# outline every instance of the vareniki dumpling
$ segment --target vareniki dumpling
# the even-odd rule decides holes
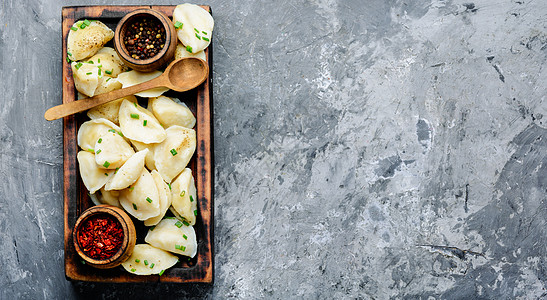
[[[162,178],[156,170],[152,170],[151,174],[156,184],[158,190],[160,206],[160,213],[156,216],[148,219],[144,221],[145,226],[151,226],[155,225],[162,220],[167,210],[171,204],[171,194],[169,186],[164,182]]]
[[[141,174],[144,167],[146,154],[148,153],[149,149],[145,149],[132,155],[115,173],[110,180],[106,184],[104,189],[108,191],[113,190],[120,190],[128,187],[132,184],[138,179]]]
[[[136,97],[132,95],[122,98],[100,105],[88,110],[87,115],[92,119],[104,118],[116,124],[119,124],[119,110],[122,103],[124,99],[129,101],[133,103],[137,103]],[[117,81],[115,78],[110,81]],[[121,89],[121,84],[120,87]]]
[[[195,152],[196,144],[196,134],[195,130],[186,128],[180,126],[174,125],[165,130],[167,135],[164,141],[156,146],[154,150],[154,160],[156,168],[165,181],[169,183],[186,167]]]
[[[178,257],[166,251],[147,244],[136,244],[131,255],[122,265],[125,270],[133,274],[140,275],[145,275],[158,274],[175,265],[178,261]]]
[[[79,21],[74,24],[69,32],[67,40],[67,53],[70,60],[74,61],[78,61],[91,56],[98,52],[104,45],[114,37],[114,32],[103,23],[99,21],[90,21],[86,20],[84,21]]]
[[[197,199],[195,183],[192,173],[191,169],[185,168],[183,172],[172,182],[171,186],[171,190],[172,202],[171,204],[173,208],[181,218],[183,218],[188,221],[192,225],[194,225],[196,221],[197,211]]]
[[[125,139],[117,132],[112,129],[101,136],[97,141],[95,145],[95,159],[97,164],[103,168],[108,169],[114,169],[119,168],[135,153],[133,149]]]
[[[195,256],[197,252],[197,244],[195,231],[193,227],[185,224],[175,218],[165,218],[154,228],[149,230],[144,241],[155,247],[175,253],[191,257]]]
[[[109,170],[101,169],[95,162],[95,155],[89,152],[85,151],[81,151],[77,153],[77,158],[79,165],[79,169],[82,180],[84,184],[91,194],[94,194],[97,190],[101,189],[110,178],[115,170]]]
[[[182,24],[180,28],[176,30],[179,41],[185,46],[188,52],[196,53],[207,48],[210,43],[211,38],[214,25],[214,20],[209,12],[197,5],[187,3],[176,6],[173,12],[173,22]]]
[[[152,217],[159,215],[160,211],[160,207],[158,190],[155,182],[153,178],[146,168],[143,169],[139,178],[133,185],[128,188],[121,190],[120,193],[119,201],[123,208],[130,214],[139,220],[143,221]]]
[[[120,127],[125,137],[140,142],[147,144],[154,143],[161,143],[166,137],[166,133],[162,126],[151,112],[141,107],[136,103],[132,103],[124,99],[120,107],[119,116]]]
[[[120,128],[115,124],[108,120],[103,118],[98,118],[100,119],[96,119],[84,122],[80,127],[78,131],[77,140],[78,145],[84,150],[94,150],[95,145],[99,138],[110,130],[114,130],[116,132],[120,132]]]
[[[196,119],[191,111],[185,104],[176,102],[172,99],[168,97],[164,96],[149,98],[148,103],[148,107],[161,124],[167,128],[174,125],[177,125],[188,128],[193,128],[196,122]]]
[[[207,60],[206,57],[205,53],[203,50],[195,53],[189,52],[189,48],[187,49],[183,44],[179,42],[177,45],[175,52],[175,60],[177,59],[189,57],[195,57],[201,59],[205,61]]]

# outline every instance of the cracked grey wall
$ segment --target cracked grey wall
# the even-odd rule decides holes
[[[0,193],[0,251],[6,261],[0,266],[0,298],[146,298],[152,294],[170,298],[409,299],[537,299],[546,298],[546,236],[547,154],[545,114],[547,41],[546,2],[527,0],[444,1],[440,0],[400,1],[210,1],[215,19],[214,46],[215,238],[215,282],[213,286],[74,284],[65,281],[63,271],[61,179],[61,123],[43,121],[44,109],[60,103],[60,7],[82,2],[29,1],[22,3],[6,0],[0,10],[3,104],[0,108],[0,171],[3,177]],[[112,4],[105,1],[89,1],[89,4]]]

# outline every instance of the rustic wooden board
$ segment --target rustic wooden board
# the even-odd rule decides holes
[[[197,120],[196,124],[197,142],[196,152],[189,164],[196,182],[198,205],[198,216],[194,227],[198,242],[197,256],[188,261],[182,255],[180,261],[172,268],[165,271],[163,275],[138,276],[126,272],[121,266],[110,270],[100,270],[81,263],[73,245],[72,230],[79,215],[93,204],[80,177],[76,156],[79,150],[77,143],[77,131],[80,125],[89,118],[83,113],[63,118],[64,208],[64,228],[65,274],[68,280],[103,282],[172,282],[176,283],[197,282],[211,283],[213,279],[213,230],[214,226],[213,197],[213,168],[212,109],[212,45],[205,51],[210,70],[208,79],[196,89],[183,93],[169,91],[166,95],[176,97],[185,102],[193,112]],[[117,23],[125,14],[139,8],[150,8],[158,10],[171,17],[175,6],[83,6],[79,7],[62,7],[63,79],[63,103],[75,101],[76,95],[70,64],[66,62],[67,37],[73,22],[82,19],[99,20],[114,30]],[[136,221],[137,233],[137,243],[143,243],[146,230],[142,222]],[[211,11],[210,6],[202,6],[206,10]]]

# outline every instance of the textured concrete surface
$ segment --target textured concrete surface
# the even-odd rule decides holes
[[[0,299],[130,298],[303,299],[547,299],[547,216],[547,84],[547,2],[538,0],[495,0],[344,1],[326,0],[298,1],[210,1],[216,21],[214,37],[215,235],[215,285],[125,285],[69,283],[64,277],[63,262],[61,121],[47,122],[42,118],[45,109],[61,102],[61,49],[60,14],[62,5],[113,4],[106,1],[3,1],[0,9],[1,87],[0,126],[0,255]],[[158,4],[174,4],[170,1],[149,1]]]

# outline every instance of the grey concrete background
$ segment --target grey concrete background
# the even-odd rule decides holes
[[[481,0],[354,1],[330,0],[286,1],[204,1],[212,7],[216,23],[214,33],[215,245],[215,285],[153,285],[74,284],[64,279],[63,261],[61,121],[48,122],[42,117],[45,109],[61,103],[61,7],[71,5],[134,4],[140,1],[105,1],[3,0],[0,9],[0,97],[0,299],[126,298],[315,299],[546,299],[547,111],[545,100],[547,77],[547,2],[542,0]],[[180,4],[172,1],[148,1],[155,4]]]

